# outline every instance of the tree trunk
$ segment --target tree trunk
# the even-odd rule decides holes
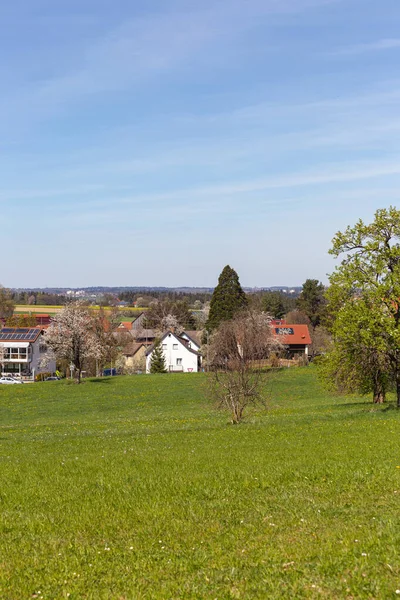
[[[376,404],[383,404],[385,401],[385,397],[384,392],[380,391],[382,392],[377,391],[379,392],[374,392],[373,401]]]
[[[385,386],[384,377],[381,371],[378,371],[375,375],[374,379],[373,400],[374,404],[384,404],[386,397],[386,391]]]

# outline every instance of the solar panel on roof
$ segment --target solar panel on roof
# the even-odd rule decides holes
[[[28,341],[35,340],[40,333],[40,330],[36,328],[3,328],[0,332],[0,340],[26,340]]]
[[[280,328],[275,328],[275,330],[276,334],[281,335],[294,335],[294,329],[290,327],[278,327]]]

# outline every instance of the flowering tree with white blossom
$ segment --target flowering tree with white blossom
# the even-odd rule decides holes
[[[64,309],[53,318],[50,326],[45,333],[44,338],[50,352],[58,359],[67,359],[77,373],[78,384],[81,380],[81,375],[85,362],[89,359],[101,357],[103,351],[100,340],[96,333],[92,316],[89,310],[83,306],[79,302],[67,305]]]

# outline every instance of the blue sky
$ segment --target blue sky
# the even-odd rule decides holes
[[[335,264],[327,254],[334,233],[361,218],[370,220],[375,210],[397,202],[400,179],[400,5],[398,0],[198,0],[34,0],[14,0],[0,5],[0,64],[1,240],[4,251],[0,279],[5,286],[174,285],[213,286],[225,263],[235,267],[244,286],[299,285],[308,277],[324,280]]]

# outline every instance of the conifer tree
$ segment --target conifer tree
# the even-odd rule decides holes
[[[264,311],[268,313],[275,319],[282,319],[285,315],[286,310],[283,302],[281,294],[278,292],[267,292],[264,297],[262,306]]]
[[[154,374],[155,373],[166,373],[167,371],[165,361],[160,338],[155,343],[150,362],[150,373]]]
[[[238,274],[228,265],[224,267],[219,277],[218,284],[214,290],[211,300],[209,316],[206,325],[206,330],[211,332],[219,326],[221,322],[232,319],[237,312],[248,306],[248,299],[240,284]]]
[[[309,317],[313,331],[320,324],[323,317],[326,306],[326,301],[324,295],[325,288],[323,284],[316,279],[307,279],[303,285],[302,291],[297,301],[297,307]]]

